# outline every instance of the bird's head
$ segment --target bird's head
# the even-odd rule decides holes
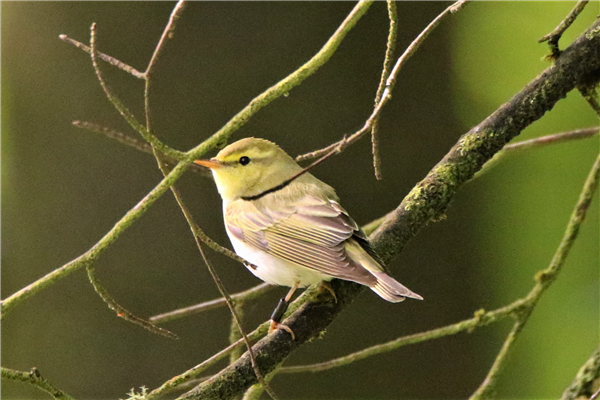
[[[194,163],[210,168],[213,174],[219,193],[224,200],[230,201],[238,198],[256,195],[281,183],[302,169],[287,153],[274,143],[264,139],[252,138],[245,138],[229,145],[223,149],[213,158],[209,160],[196,160]]]

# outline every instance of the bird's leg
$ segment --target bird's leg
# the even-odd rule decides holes
[[[291,335],[293,340],[295,340],[295,335],[291,329],[286,325],[280,323],[281,320],[284,314],[287,310],[291,299],[294,293],[297,289],[300,283],[299,281],[294,284],[289,291],[287,295],[279,300],[278,304],[272,314],[270,319],[271,323],[269,330],[269,334],[278,329],[282,329],[286,331]]]
[[[331,294],[336,304],[337,302],[337,297],[331,285],[328,281],[321,281],[319,287],[320,290],[325,290]]]

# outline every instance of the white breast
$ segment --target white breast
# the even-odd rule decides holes
[[[271,255],[261,250],[238,239],[232,235],[225,224],[226,230],[235,252],[240,256],[255,266],[257,268],[247,267],[251,272],[260,279],[270,284],[284,286],[292,287],[296,282],[300,282],[299,287],[306,287],[320,282],[324,280],[329,281],[332,277]],[[226,207],[225,201],[222,207]]]

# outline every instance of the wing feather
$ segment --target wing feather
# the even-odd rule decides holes
[[[283,207],[262,207],[258,201],[252,202],[240,200],[231,202],[226,208],[226,224],[231,235],[272,255],[304,267],[338,278],[355,281],[362,284],[371,285],[375,283],[376,278],[352,259],[346,249],[345,242],[361,230],[336,201],[307,195],[298,205],[290,206],[289,202]]]

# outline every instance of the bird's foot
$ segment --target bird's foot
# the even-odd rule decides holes
[[[269,334],[274,332],[279,329],[283,330],[287,332],[291,335],[293,341],[294,339],[295,341],[295,335],[291,328],[288,326],[279,322],[272,320],[271,319],[271,324],[268,330]]]

